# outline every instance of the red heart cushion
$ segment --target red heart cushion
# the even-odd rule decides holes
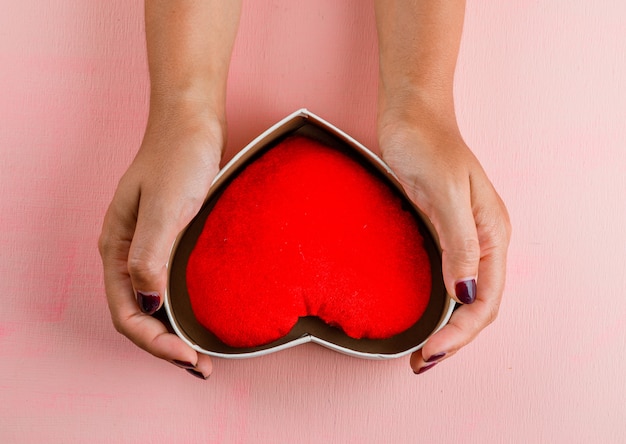
[[[341,328],[349,337],[377,339],[388,338],[405,330],[417,322],[428,304],[432,284],[429,260],[413,213],[403,208],[402,197],[386,183],[348,154],[301,136],[291,136],[266,152],[240,172],[225,189],[212,210],[189,259],[186,276],[191,305],[197,320],[226,344],[235,347],[254,347],[279,339],[290,331],[301,316],[317,316],[330,325]]]

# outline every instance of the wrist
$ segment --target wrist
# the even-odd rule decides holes
[[[462,137],[457,122],[452,94],[435,93],[427,89],[420,89],[402,88],[398,94],[383,95],[379,98],[378,121],[378,136],[381,153],[398,148],[422,151],[434,150],[438,151],[451,149],[462,145]]]
[[[169,94],[157,96],[153,94],[150,101],[150,107],[143,145],[150,146],[156,146],[165,141],[169,150],[179,151],[188,149],[195,150],[202,148],[210,158],[216,159],[218,164],[223,152],[226,141],[226,122],[223,107],[219,108],[206,101],[194,96]]]
[[[152,87],[150,94],[150,113],[172,112],[181,113],[191,116],[193,115],[217,118],[222,121],[225,114],[225,95],[214,93],[209,89],[196,86],[191,86],[184,88],[178,88]]]
[[[413,128],[445,128],[449,131],[458,129],[453,97],[452,88],[434,87],[429,88],[410,85],[406,85],[395,87],[386,87],[381,83],[379,90],[378,123],[379,132],[390,126],[407,125]]]
[[[225,107],[224,101],[219,101],[211,100],[209,96],[204,95],[197,91],[189,90],[183,91],[171,92],[151,91],[150,101],[148,125],[154,124],[165,125],[171,124],[175,122],[183,123],[183,126],[198,126],[203,127],[209,125],[212,131],[218,131],[225,135],[226,126]]]

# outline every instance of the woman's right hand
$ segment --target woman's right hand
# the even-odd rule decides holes
[[[167,264],[172,246],[177,236],[198,212],[217,173],[225,140],[225,125],[222,119],[208,112],[202,104],[194,101],[152,105],[147,127],[140,150],[121,180],[106,214],[99,242],[99,248],[103,263],[107,300],[115,328],[138,346],[152,354],[187,369],[192,375],[207,379],[213,369],[209,356],[199,354],[175,335],[169,332],[164,324],[151,315],[162,306],[167,277]]]

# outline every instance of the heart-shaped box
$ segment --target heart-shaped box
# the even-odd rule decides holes
[[[419,349],[431,335],[447,323],[456,303],[446,294],[441,271],[441,258],[435,231],[427,219],[405,194],[395,175],[381,159],[357,141],[331,124],[305,109],[301,109],[288,116],[267,130],[242,149],[219,173],[215,178],[202,208],[196,217],[178,237],[173,247],[169,263],[169,278],[165,298],[165,308],[171,324],[177,335],[198,352],[225,358],[247,358],[266,354],[308,342],[314,342],[336,351],[360,358],[377,359],[398,358]],[[188,288],[187,271],[189,260],[212,208],[230,182],[248,165],[288,136],[303,136],[350,154],[365,167],[373,171],[403,198],[403,205],[410,209],[418,224],[430,265],[432,281],[430,297],[423,313],[411,327],[391,337],[382,339],[356,339],[314,317],[301,317],[293,328],[285,335],[269,343],[253,347],[233,347],[226,344],[199,322],[193,310]]]

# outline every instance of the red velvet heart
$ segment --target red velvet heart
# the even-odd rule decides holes
[[[405,330],[417,322],[428,304],[432,285],[430,264],[415,217],[403,207],[402,197],[374,173],[346,153],[301,136],[291,136],[266,152],[247,166],[227,186],[208,216],[201,234],[189,258],[186,277],[191,306],[198,321],[226,344],[235,347],[254,347],[276,340],[287,334],[302,316],[317,316],[328,324],[342,329],[351,338],[386,339]]]

